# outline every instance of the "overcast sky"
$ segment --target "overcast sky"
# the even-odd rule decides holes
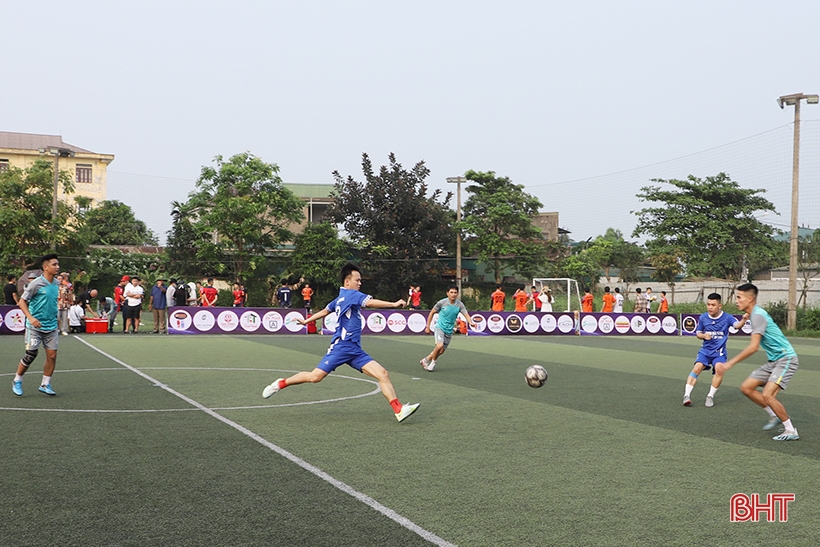
[[[162,237],[170,226],[169,201],[185,199],[200,171],[216,155],[230,156],[246,150],[279,167],[286,183],[332,182],[332,170],[361,179],[360,155],[366,151],[377,166],[386,163],[390,151],[407,167],[423,159],[432,171],[430,186],[446,188],[445,178],[473,169],[506,175],[543,201],[545,211],[556,211],[574,239],[587,239],[615,226],[628,236],[635,226],[636,190],[655,177],[708,176],[723,170],[749,187],[770,186],[784,224],[788,225],[793,109],[779,110],[776,97],[797,92],[820,93],[818,41],[819,2],[788,4],[764,0],[660,2],[656,1],[413,1],[141,1],[2,2],[0,101],[3,107],[0,130],[61,135],[66,142],[97,152],[114,154],[107,198],[124,201]],[[820,188],[820,122],[820,106],[804,106],[803,186]],[[801,205],[801,223],[819,226],[820,204],[809,191]]]

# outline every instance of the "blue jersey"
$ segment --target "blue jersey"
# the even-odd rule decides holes
[[[761,345],[766,352],[768,361],[773,362],[784,357],[797,356],[792,346],[780,329],[767,312],[761,307],[756,305],[753,310],[750,316],[752,327],[752,334],[761,334]]]
[[[453,334],[455,327],[455,322],[460,312],[467,315],[467,310],[461,301],[456,299],[455,303],[450,303],[449,298],[444,298],[436,303],[433,308],[433,312],[438,312],[437,327],[442,330],[445,334]]]
[[[361,308],[372,297],[356,290],[341,288],[338,297],[329,303],[326,308],[330,311],[336,313],[338,322],[332,343],[339,341],[345,341],[360,344],[361,340],[362,323]]]
[[[44,332],[52,331],[57,329],[58,296],[59,290],[59,282],[56,277],[51,282],[47,281],[45,277],[41,275],[29,283],[22,295],[21,298],[27,302],[29,311],[32,316],[40,321],[41,326],[38,330]],[[26,320],[26,326],[32,328],[28,320]]]
[[[722,311],[716,319],[712,317],[707,313],[703,313],[698,320],[697,333],[711,333],[711,339],[703,341],[701,353],[726,356],[726,345],[729,334],[729,329],[737,320],[731,315]]]

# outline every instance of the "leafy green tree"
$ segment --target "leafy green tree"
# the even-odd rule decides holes
[[[691,175],[685,180],[652,179],[655,183],[673,186],[670,190],[659,186],[643,187],[638,197],[641,201],[662,204],[635,212],[639,220],[632,236],[648,235],[651,239],[646,244],[656,254],[668,254],[675,249],[682,252],[688,275],[711,276],[739,281],[747,268],[749,257],[753,256],[758,260],[776,256],[778,249],[772,238],[775,229],[754,218],[756,213],[775,210],[773,204],[759,195],[765,191],[742,188],[724,173],[702,179]]]
[[[86,237],[90,244],[109,245],[158,245],[156,237],[143,221],[136,219],[133,211],[130,206],[115,200],[107,200],[101,202],[98,206],[81,214],[83,222],[83,229],[86,233]]]
[[[169,261],[169,270],[185,277],[199,276],[210,272],[206,262],[199,259],[199,255],[201,251],[201,242],[207,238],[207,234],[200,234],[192,222],[195,216],[191,211],[191,207],[186,203],[172,201],[172,227],[167,233],[165,252],[167,253]]]
[[[345,179],[335,170],[334,207],[328,212],[329,218],[342,226],[361,254],[369,274],[373,276],[377,293],[386,298],[394,298],[396,294],[406,295],[405,288],[412,283],[424,283],[439,267],[439,255],[454,244],[455,236],[452,226],[454,215],[448,208],[451,193],[441,201],[442,192],[437,190],[428,195],[427,178],[430,172],[422,160],[411,169],[404,169],[392,153],[388,156],[389,164],[375,171],[367,153],[362,156],[363,181],[357,181],[351,175]]]
[[[650,261],[655,270],[654,278],[665,283],[671,288],[671,303],[674,304],[674,298],[675,278],[684,271],[682,260],[682,253],[673,248],[671,251],[663,253],[657,253],[650,256]]]
[[[808,292],[811,286],[812,279],[820,273],[820,229],[816,229],[811,236],[799,238],[798,243],[798,259],[797,270],[801,278],[800,294],[798,300],[797,306],[800,306],[802,301],[803,310],[807,308],[807,298]]]
[[[550,269],[552,277],[567,278],[576,280],[581,287],[587,287],[594,288],[595,282],[599,274],[599,267],[592,255],[583,251],[561,259],[553,264]]]
[[[233,155],[227,162],[220,156],[214,157],[215,167],[204,166],[196,185],[197,189],[189,195],[189,200],[177,213],[189,224],[178,226],[182,230],[192,229],[196,238],[197,258],[211,261],[220,273],[224,272],[223,259],[230,262],[233,276],[244,281],[249,270],[254,270],[263,262],[268,252],[293,239],[289,226],[303,220],[303,202],[282,184],[277,165],[267,163],[247,152]]]
[[[464,246],[468,254],[477,257],[480,262],[487,264],[488,271],[494,272],[496,283],[500,283],[503,269],[508,266],[518,273],[528,277],[544,270],[547,262],[547,250],[542,232],[531,222],[542,205],[538,199],[524,192],[523,185],[516,185],[507,177],[497,177],[493,171],[481,172],[470,170],[464,175],[472,184],[465,188],[470,195],[463,207],[464,216],[459,227],[465,233]]]
[[[310,224],[294,239],[294,250],[291,257],[290,266],[291,277],[303,279],[317,292],[334,289],[339,285],[338,275],[341,268],[349,259],[351,255],[351,245],[340,238],[337,230],[331,223],[323,222],[318,224]]]
[[[0,174],[0,232],[3,236],[0,240],[0,262],[9,269],[24,269],[34,263],[36,259],[50,249],[52,241],[53,165],[50,161],[39,160],[24,170],[13,166]],[[77,219],[73,208],[61,200],[58,204],[56,223],[56,243],[58,254],[84,249],[84,244],[77,230]],[[66,196],[74,192],[74,187],[70,173],[61,170],[58,179]]]

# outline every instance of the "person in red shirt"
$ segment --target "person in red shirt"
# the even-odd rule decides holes
[[[127,304],[124,297],[124,288],[130,281],[130,276],[126,275],[121,278],[121,280],[118,285],[114,287],[114,298],[115,306],[109,317],[109,332],[113,332],[114,323],[118,312],[122,311],[123,319],[123,333],[125,333],[125,316],[126,318],[125,308]]]
[[[660,306],[658,312],[659,313],[669,313],[668,302],[667,298],[666,297],[666,291],[661,291],[661,299]]]
[[[411,304],[410,309],[420,309],[422,292],[420,289],[420,286],[417,285],[413,287],[411,294]]]
[[[311,310],[311,305],[312,295],[314,294],[314,290],[310,287],[309,283],[305,283],[301,292],[304,302],[306,310]]]
[[[603,306],[602,307],[601,312],[605,313],[609,313],[613,312],[613,306],[615,301],[615,297],[610,293],[610,287],[605,287],[605,292],[602,298],[603,302]]]
[[[515,312],[527,312],[528,310],[527,306],[531,299],[530,295],[526,293],[522,284],[514,295],[515,303]]]
[[[585,289],[585,294],[582,300],[582,312],[593,312],[594,298],[589,289]]]
[[[503,311],[506,299],[506,295],[502,289],[500,284],[496,284],[496,289],[491,295],[491,311]]]
[[[233,307],[244,307],[245,297],[245,291],[240,287],[239,283],[234,283],[232,292],[233,296]]]
[[[207,307],[212,307],[216,304],[218,296],[218,290],[213,287],[213,278],[207,278],[207,285],[201,289],[201,296],[202,306]]]

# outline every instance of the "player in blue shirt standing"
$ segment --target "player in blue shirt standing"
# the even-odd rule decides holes
[[[781,422],[784,427],[783,433],[772,437],[777,441],[795,441],[800,439],[795,426],[791,422],[790,417],[783,404],[776,399],[781,390],[785,389],[789,381],[798,368],[798,358],[792,346],[780,329],[765,310],[757,305],[758,288],[749,282],[736,288],[736,305],[744,313],[743,322],[751,320],[752,330],[750,344],[735,357],[720,365],[718,373],[724,372],[739,362],[751,356],[761,347],[765,350],[768,361],[756,370],[742,383],[740,388],[743,394],[766,411],[769,415],[769,421],[763,426],[763,430],[767,431],[775,428]],[[757,390],[762,386],[762,391]]]
[[[28,368],[38,355],[40,346],[45,347],[46,357],[43,369],[43,378],[38,391],[51,396],[56,395],[51,386],[51,378],[55,368],[59,336],[57,315],[58,307],[59,282],[56,278],[60,270],[59,261],[56,253],[41,257],[41,266],[43,274],[30,282],[19,299],[18,306],[26,317],[25,354],[18,366],[17,373],[13,381],[12,392],[18,396],[23,396],[22,379]]]
[[[391,405],[398,421],[401,422],[415,412],[421,404],[400,404],[386,369],[366,353],[361,347],[361,339],[362,323],[361,308],[401,308],[407,303],[403,300],[388,302],[376,299],[359,291],[361,284],[361,274],[358,267],[352,264],[347,264],[341,269],[340,276],[342,283],[338,297],[329,303],[324,309],[308,318],[298,320],[300,324],[304,325],[322,318],[332,313],[336,313],[338,321],[335,333],[327,353],[313,371],[300,372],[286,379],[279,378],[263,390],[263,397],[267,398],[285,387],[305,383],[318,383],[337,368],[345,364],[377,380],[383,394]]]
[[[434,315],[438,312],[438,318],[435,330],[435,346],[431,353],[420,361],[421,366],[428,371],[433,371],[437,363],[436,359],[445,352],[450,342],[455,329],[456,319],[461,312],[473,328],[477,326],[471,318],[462,302],[458,298],[459,294],[457,285],[450,284],[447,291],[447,298],[442,299],[436,303],[429,313],[425,331],[428,335]]]
[[[711,369],[714,376],[710,391],[706,398],[705,407],[714,407],[714,397],[723,380],[723,371],[719,371],[716,365],[727,361],[726,346],[730,327],[740,329],[746,321],[736,321],[733,316],[722,311],[721,295],[717,293],[710,293],[707,298],[707,312],[702,314],[699,319],[696,332],[697,338],[704,341],[699,351],[692,371],[687,379],[683,401],[684,407],[692,404],[690,396],[700,373],[705,369]]]

